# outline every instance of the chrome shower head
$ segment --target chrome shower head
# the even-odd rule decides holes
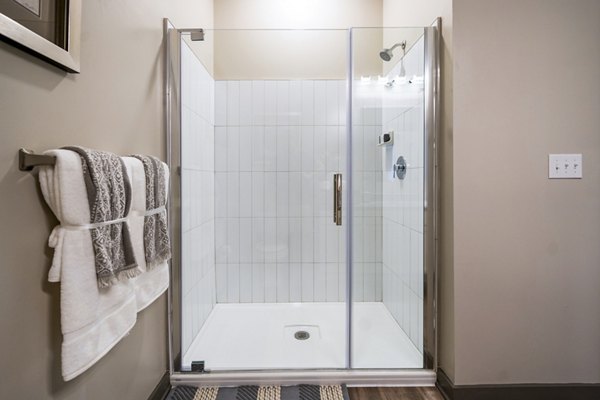
[[[393,45],[391,48],[384,48],[379,54],[380,58],[384,61],[387,62],[391,60],[393,56],[393,50],[397,47],[401,47],[401,48],[405,54],[406,48],[406,41],[402,41]]]
[[[392,50],[390,49],[382,49],[384,50],[380,51],[379,55],[382,60],[387,62],[390,61],[393,56]]]

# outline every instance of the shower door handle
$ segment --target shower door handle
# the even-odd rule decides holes
[[[342,224],[342,173],[337,173],[333,175],[333,222],[338,226]]]

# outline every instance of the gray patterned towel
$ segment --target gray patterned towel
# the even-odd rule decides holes
[[[90,211],[91,235],[95,258],[95,264],[98,283],[99,288],[108,287],[121,280],[136,276],[141,272],[136,263],[128,227],[125,221],[110,223],[112,221],[123,219],[128,215],[131,201],[131,187],[124,164],[120,157],[112,153],[93,150],[77,146],[64,147],[79,154],[82,161],[83,175],[87,192]]]
[[[148,271],[163,263],[171,258],[171,248],[167,222],[167,215],[165,207],[167,201],[166,196],[167,192],[166,183],[165,170],[161,161],[155,157],[142,155],[131,155],[143,163],[146,180],[146,208],[148,215],[145,216],[144,223],[144,238],[145,258]]]

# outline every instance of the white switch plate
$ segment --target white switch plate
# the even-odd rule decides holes
[[[582,179],[582,154],[549,154],[549,179]]]

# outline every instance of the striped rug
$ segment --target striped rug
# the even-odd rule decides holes
[[[300,385],[296,386],[251,386],[229,387],[203,387],[179,386],[173,388],[165,400],[349,400],[348,393],[345,385],[326,385],[322,386],[312,385]]]

